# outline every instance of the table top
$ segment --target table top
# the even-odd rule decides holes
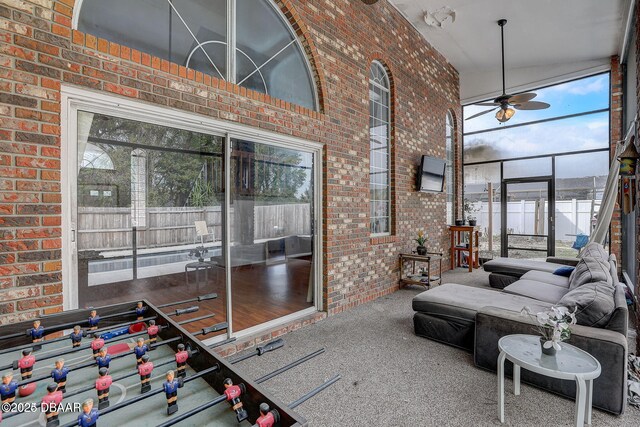
[[[540,336],[528,335],[508,335],[501,338],[498,343],[499,350],[505,353],[507,358],[525,369],[551,377],[562,379],[574,379],[579,376],[586,380],[597,378],[601,371],[600,362],[588,353],[576,347],[566,343],[560,343],[561,349],[553,356],[544,355],[541,351]]]
[[[409,260],[422,261],[437,260],[442,259],[442,253],[437,252],[439,253],[428,252],[427,255],[423,255],[403,253],[400,254],[400,257]]]

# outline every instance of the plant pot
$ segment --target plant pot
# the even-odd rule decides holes
[[[420,255],[426,255],[427,253],[427,248],[424,246],[417,246],[416,251],[417,254]]]
[[[543,346],[546,341],[545,338],[541,337],[540,338],[540,342],[541,350],[544,355],[553,356],[555,356],[557,350],[554,347],[546,348]]]
[[[455,221],[455,225],[457,226],[461,226],[464,225],[464,220],[460,219],[456,219]]]
[[[469,226],[476,226],[477,224],[477,220],[475,219],[470,219],[469,221],[468,219]]]

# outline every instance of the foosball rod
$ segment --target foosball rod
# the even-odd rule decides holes
[[[65,336],[34,343],[16,346],[2,350],[0,350],[0,355],[15,351],[17,351],[28,348],[32,348],[34,352],[40,350],[44,344],[49,344],[66,340],[70,339],[69,335],[65,335]],[[85,331],[87,336],[92,335],[96,333],[101,333],[105,331],[109,331],[137,323],[144,322],[157,319],[157,316],[152,316],[150,317],[134,321],[122,323],[103,328],[90,331]]]
[[[280,338],[271,341],[262,346],[258,346],[253,352],[234,358],[230,359],[229,362],[233,364],[237,363],[255,356],[257,355],[260,356],[265,353],[275,350],[284,346],[284,341]]]
[[[162,387],[137,396],[130,399],[104,409],[99,410],[99,415],[102,416],[114,411],[133,404],[147,398],[164,392],[164,388]],[[220,369],[219,364],[199,372],[187,378],[182,382],[186,383],[194,380],[212,372],[216,371]],[[77,421],[73,421],[63,425],[62,427],[73,427],[78,425]]]
[[[171,306],[176,305],[194,302],[199,302],[207,300],[215,299],[218,297],[217,293],[210,293],[193,298],[176,302],[166,303],[167,304],[156,305],[157,308],[163,308]]]
[[[51,378],[51,374],[46,376],[43,376],[29,379],[22,381],[18,384],[20,387],[31,383],[37,382]],[[86,363],[74,366],[68,370],[69,372],[97,365],[95,360]],[[151,345],[154,349],[159,346],[182,340],[182,337],[177,337],[169,339]],[[131,351],[113,356],[111,360],[124,357],[133,354],[134,354],[132,349]]]
[[[185,320],[178,322],[178,325],[182,325],[192,323],[198,321],[207,319],[215,316],[215,314],[207,314],[209,315],[205,315],[198,317],[194,318]]]
[[[58,351],[53,354],[37,358],[36,362],[40,362],[46,360],[73,353],[89,349],[92,347],[90,343],[86,345]],[[145,330],[131,334],[124,334],[116,337],[110,341],[111,343],[125,339],[134,337],[148,333]],[[17,361],[13,361],[15,362],[10,365],[0,366],[0,371],[7,369],[15,369]]]
[[[190,410],[172,419],[160,424],[155,427],[168,427],[178,423],[218,404],[227,400],[226,395],[222,394],[222,395],[208,402]],[[292,409],[330,386],[341,378],[339,374],[334,377],[320,386],[314,389],[292,403],[293,407],[289,405]]]
[[[80,321],[69,322],[49,327],[50,328],[44,328],[45,334],[48,334],[60,331],[78,325],[82,325],[88,323],[88,319]],[[199,311],[199,306],[193,306],[182,309],[178,309],[173,312],[164,314],[170,316],[177,316]],[[128,312],[123,312],[105,316],[100,318],[101,321],[105,319],[136,313],[137,311],[133,310]],[[0,340],[22,337],[28,334],[26,331],[25,332],[10,334],[11,335],[0,336]],[[105,328],[112,328],[110,325]],[[132,323],[136,323],[134,320]]]

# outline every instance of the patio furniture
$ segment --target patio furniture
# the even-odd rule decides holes
[[[449,226],[451,255],[450,260],[452,270],[457,266],[462,266],[462,259],[463,255],[466,255],[469,272],[472,272],[474,267],[479,268],[479,261],[478,257],[479,253],[479,232],[475,226]]]
[[[399,285],[401,289],[403,285],[408,285],[413,284],[422,285],[429,288],[432,282],[438,282],[439,285],[443,284],[441,276],[442,270],[442,262],[443,258],[442,253],[432,252],[427,252],[427,255],[407,254],[400,254],[400,274]],[[416,263],[421,263],[426,264],[426,275],[421,274],[416,274]],[[438,276],[431,276],[431,261],[439,262]],[[412,274],[407,276],[404,275],[404,268],[405,262],[412,262]]]

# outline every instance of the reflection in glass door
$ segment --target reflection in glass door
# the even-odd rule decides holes
[[[230,190],[231,202],[229,215],[230,229],[231,290],[233,311],[232,318],[234,333],[314,306],[314,295],[313,264],[314,258],[313,243],[314,157],[313,153],[243,140],[233,139],[230,168]]]
[[[212,261],[212,257],[219,256],[222,250],[222,206],[224,191],[223,137],[104,115],[79,111],[77,118],[77,176],[75,194],[77,202],[72,211],[72,223],[76,225],[77,288],[79,307],[98,306],[145,298],[156,305],[193,298],[215,291],[219,298],[199,303],[200,311],[194,317],[215,313],[218,322],[223,321],[226,311],[225,298],[226,292],[224,266]],[[185,325],[193,331],[212,324],[210,319]]]
[[[502,229],[502,256],[514,258],[543,258],[554,255],[554,228],[553,215],[549,214],[554,211],[554,204],[552,186],[552,180],[548,179],[534,180],[504,180],[502,184],[502,221],[504,225]]]

